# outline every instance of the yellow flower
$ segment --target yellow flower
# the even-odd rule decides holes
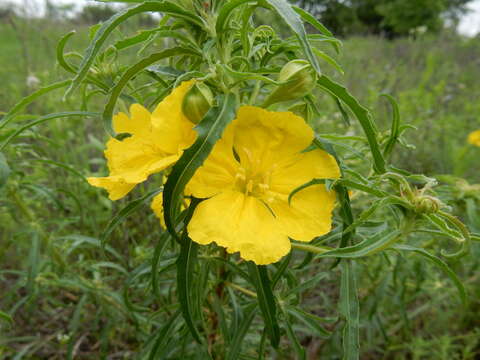
[[[473,145],[478,146],[480,147],[480,129],[469,134],[468,138],[468,142]]]
[[[257,264],[269,264],[277,261],[290,252],[291,246],[289,238],[306,242],[331,231],[331,218],[335,200],[335,193],[327,190],[323,184],[309,186],[295,194],[289,203],[288,198],[292,191],[314,179],[339,178],[340,172],[335,159],[324,151],[318,149],[304,152],[314,139],[314,133],[302,118],[288,112],[270,112],[257,107],[245,106],[240,108],[236,119],[229,125],[205,162],[197,171],[187,186],[186,193],[205,200],[198,205],[188,226],[189,235],[193,241],[203,245],[213,242],[226,248],[229,253],[239,252],[243,259],[253,261]]]
[[[180,157],[185,149],[192,145],[196,138],[196,133],[193,129],[194,125],[184,115],[182,111],[182,104],[184,96],[193,84],[194,80],[183,83],[172,91],[156,108],[152,113],[137,103],[130,106],[130,119],[125,113],[120,113],[114,116],[113,120],[114,130],[118,133],[128,133],[132,135],[120,141],[114,138],[109,139],[105,153],[108,162],[109,176],[105,177],[91,177],[87,179],[90,184],[107,190],[111,200],[116,200],[125,196],[138,184],[144,181],[151,175],[167,168],[175,163]]]
[[[163,196],[162,192],[154,197],[151,203],[151,208],[154,212],[157,217],[158,217],[160,224],[163,229],[166,229],[166,226],[164,218]],[[181,210],[184,210],[188,208],[191,202],[189,198],[185,198],[181,206]]]

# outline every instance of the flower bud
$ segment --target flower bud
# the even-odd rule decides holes
[[[317,77],[316,72],[308,61],[302,60],[292,60],[283,67],[279,74],[278,80],[283,83],[277,87],[274,91],[266,100],[264,106],[265,107],[278,102],[286,101],[296,99],[306,95],[315,88]]]
[[[197,82],[190,89],[185,96],[183,100],[182,106],[182,110],[184,114],[191,122],[196,124],[200,122],[213,105],[213,95],[211,91],[208,86],[203,83]]]
[[[426,195],[423,195],[416,198],[414,203],[416,212],[422,214],[429,214],[438,212],[440,210],[441,204],[440,200],[434,197]]]

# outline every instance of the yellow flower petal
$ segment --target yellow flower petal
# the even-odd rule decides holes
[[[139,104],[132,104],[130,108],[131,119],[126,114],[121,112],[113,116],[113,124],[115,132],[120,133],[129,133],[133,135],[137,135],[146,133],[151,131],[151,125],[150,112]]]
[[[314,137],[314,132],[306,123],[302,118],[290,112],[273,112],[265,110],[261,108],[249,106],[244,106],[239,109],[237,118],[233,123],[235,127],[234,132],[234,146],[242,161],[249,161],[254,167],[260,167],[280,161],[289,156],[302,151],[312,144]]]
[[[120,177],[90,177],[86,179],[90,185],[103,188],[107,190],[109,194],[109,197],[112,201],[120,199],[127,195],[135,186],[135,183],[126,183],[125,180]]]
[[[221,246],[226,247],[229,253],[240,252],[240,256],[246,260],[251,260],[260,265],[276,262],[289,253],[291,247],[289,239],[281,233],[272,214],[266,206],[256,198],[233,191],[226,191],[200,203],[197,207],[188,226],[188,233],[192,240],[200,244],[207,244],[214,242]]]
[[[155,128],[155,132],[158,136],[157,143],[163,150],[171,153],[178,152],[179,150],[187,148],[193,144],[197,135],[193,128],[194,124],[189,121],[183,113],[182,108],[182,104],[184,97],[188,91],[195,82],[195,80],[186,81],[173,90],[171,94],[166,97],[156,108],[152,114],[152,123]]]
[[[289,205],[288,200],[277,200],[269,204],[276,217],[276,219],[283,232],[293,239],[300,241],[309,242],[314,238],[325,234],[331,231],[332,221],[332,212],[334,208],[336,196],[334,191],[328,192],[323,184],[309,186],[294,195]]]
[[[232,143],[233,139],[233,128],[230,126],[225,129],[223,137],[215,145],[211,153],[200,168],[196,172],[194,176],[188,184],[186,190],[186,194],[192,195],[198,198],[207,198],[215,195],[222,191],[233,189],[235,181],[235,177],[238,171],[239,165],[234,156]]]
[[[335,179],[340,177],[340,169],[334,157],[322,150],[317,149],[304,153],[299,153],[287,158],[275,167],[271,174],[270,183],[270,187],[272,191],[287,195],[297,188],[305,184],[313,179]]]
[[[480,146],[480,129],[469,134],[468,139],[468,143],[469,143],[476,146]]]
[[[111,176],[121,176],[126,182],[133,183],[140,183],[146,180],[152,174],[163,170],[174,164],[182,154],[180,153],[169,154],[164,152],[156,146],[153,136],[145,137],[132,136],[121,141],[114,139],[109,140],[105,154],[108,161],[109,168]]]
[[[163,197],[163,193],[160,193],[154,197],[151,204],[151,208],[159,219],[161,227],[165,229],[166,227],[164,216]],[[181,209],[184,210],[190,205],[190,200],[191,199],[185,198],[181,206]]]
[[[166,226],[164,218],[163,197],[163,193],[160,193],[154,197],[152,202],[151,204],[151,208],[159,219],[161,225],[165,230]]]

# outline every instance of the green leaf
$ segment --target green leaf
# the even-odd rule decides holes
[[[28,267],[26,288],[29,293],[32,293],[35,288],[36,283],[35,282],[39,271],[40,263],[40,240],[38,232],[34,231],[32,234],[30,247],[28,259]]]
[[[340,215],[342,219],[342,234],[340,243],[339,248],[343,248],[350,244],[352,238],[354,234],[354,231],[348,232],[344,231],[347,229],[354,223],[354,218],[351,206],[350,197],[347,188],[342,185],[336,185],[335,189],[337,192],[337,197],[340,203]],[[334,265],[337,266],[340,260]]]
[[[458,291],[459,296],[463,304],[466,305],[467,301],[467,294],[464,286],[455,273],[446,263],[439,258],[431,254],[424,249],[418,248],[411,246],[402,244],[398,244],[394,246],[393,245],[392,249],[406,251],[411,251],[423,256],[443,271],[445,275],[447,275],[454,284]]]
[[[55,166],[59,168],[61,168],[72,174],[76,176],[81,180],[86,182],[86,180],[85,176],[73,167],[64,163],[48,159],[30,159],[30,161],[34,162],[38,162]],[[1,186],[1,181],[0,183],[0,188]]]
[[[345,319],[345,324],[343,330],[343,360],[358,360],[360,348],[359,341],[359,303],[357,293],[356,275],[355,272],[354,263],[349,260],[341,262],[341,268],[342,272],[341,277],[341,284],[339,306],[339,311]]]
[[[379,197],[383,197],[388,196],[388,193],[378,189],[378,187],[358,183],[354,181],[347,179],[341,179],[337,180],[336,185],[342,185],[345,187],[365,192],[366,193]]]
[[[334,37],[332,33],[321,23],[312,15],[301,8],[293,5],[293,9],[300,15],[303,20],[309,23],[314,27],[320,32],[326,36],[330,37]],[[339,46],[337,43],[333,43],[335,44],[332,44],[337,53],[339,52]]]
[[[324,52],[316,48],[313,48],[313,50],[316,55],[324,60],[336,69],[340,74],[344,75],[344,71],[341,65],[334,59]],[[339,107],[341,109],[342,109],[340,105]],[[343,113],[341,114],[345,116]]]
[[[192,280],[194,265],[196,264],[197,260],[198,245],[187,237],[181,247],[181,248],[177,263],[177,294],[183,317],[194,339],[199,343],[201,343],[200,335],[192,315],[192,303],[195,302],[191,298],[190,291],[192,290],[193,284]]]
[[[174,166],[164,187],[163,200],[164,207],[165,221],[168,230],[174,237],[178,238],[175,228],[175,224],[176,212],[179,206],[184,188],[196,171],[203,163],[212,150],[214,145],[221,136],[226,126],[234,119],[236,112],[236,100],[234,94],[232,94],[217,97],[217,106],[211,108],[204,118],[196,127],[198,135],[197,139],[193,145],[184,152],[182,156]]]
[[[160,291],[157,278],[158,266],[160,258],[166,247],[167,246],[170,235],[168,232],[164,232],[160,237],[158,243],[155,247],[154,255],[152,259],[151,268],[151,276],[152,286],[153,292],[157,298],[160,298]]]
[[[50,120],[66,117],[91,117],[99,115],[98,113],[77,111],[67,112],[53,113],[39,118],[29,123],[18,128],[6,138],[2,144],[0,144],[0,151],[2,151],[13,139],[26,130],[34,126]]]
[[[245,310],[243,315],[243,319],[240,323],[238,329],[233,333],[235,334],[233,339],[232,344],[229,348],[228,353],[225,360],[235,360],[239,358],[240,353],[242,344],[245,337],[255,316],[256,312],[256,308],[255,304],[253,305],[247,306]]]
[[[113,110],[119,97],[127,83],[136,75],[140,72],[154,63],[163,59],[179,55],[195,55],[196,53],[187,49],[179,47],[176,47],[168,49],[161,52],[153,54],[145,58],[128,68],[113,88],[111,92],[110,97],[104,109],[103,116],[104,126],[106,130],[112,137],[116,136],[112,123]]]
[[[458,241],[463,238],[462,234],[457,230],[451,228],[447,222],[447,220],[440,216],[434,213],[430,214],[424,214],[423,217],[427,219],[435,226],[440,230],[445,233],[445,235],[449,236]]]
[[[93,39],[86,51],[78,71],[65,95],[67,97],[77,88],[87,75],[90,68],[96,56],[112,31],[120,24],[136,14],[147,12],[162,12],[187,20],[193,24],[201,26],[203,23],[201,18],[192,14],[176,4],[166,1],[159,2],[151,1],[149,2],[145,2],[137,6],[128,8],[119,12],[103,23],[101,27],[97,30]]]
[[[321,76],[321,71],[320,66],[318,60],[312,50],[312,48],[307,38],[307,35],[302,21],[299,15],[289,3],[285,0],[264,0],[273,7],[280,16],[292,30],[297,37],[300,43],[307,58],[319,76]]]
[[[0,311],[0,320],[2,320],[10,324],[11,325],[13,325],[13,320],[10,315],[9,315],[6,313],[2,311]]]
[[[271,285],[272,289],[274,289],[276,285],[283,275],[284,273],[287,269],[292,257],[292,253],[290,252],[280,263],[280,265],[275,273],[274,277],[272,278]]]
[[[200,304],[192,299],[193,277],[194,268],[197,261],[198,244],[194,242],[189,238],[186,230],[185,229],[181,241],[181,249],[177,261],[177,294],[183,317],[193,337],[198,343],[202,343],[197,327],[193,318],[192,304]],[[193,213],[195,208],[200,200],[194,199],[189,207],[186,222],[187,224]]]
[[[382,94],[381,96],[385,97],[390,103],[392,107],[392,125],[391,129],[390,136],[385,146],[383,154],[385,158],[388,158],[391,154],[397,142],[400,135],[400,116],[399,107],[396,101],[393,97],[388,94]]]
[[[113,45],[117,50],[121,50],[138,44],[143,42],[149,39],[153,34],[157,38],[162,38],[166,37],[175,38],[183,42],[192,46],[197,47],[195,43],[189,38],[181,33],[177,31],[169,30],[164,30],[160,28],[155,28],[157,29],[145,30],[140,32],[134,36],[118,41]]]
[[[11,121],[14,119],[15,115],[25,108],[25,107],[38,98],[52,91],[65,87],[71,83],[71,80],[64,80],[66,81],[61,81],[47,86],[39,89],[33,93],[28,96],[24,98],[14,105],[12,109],[0,119],[0,130],[4,127]]]
[[[283,310],[285,325],[286,323],[286,332],[287,336],[290,340],[290,341],[293,345],[293,350],[295,351],[296,355],[296,359],[301,360],[306,360],[306,353],[304,348],[303,348],[291,323],[291,320],[289,314],[284,311]]]
[[[222,6],[217,17],[216,26],[216,33],[220,35],[225,34],[226,26],[228,19],[234,10],[238,7],[244,4],[249,3],[256,3],[256,1],[250,0],[231,0],[222,5]]]
[[[374,255],[375,254],[392,246],[399,238],[401,231],[388,229],[385,231],[370,237],[360,243],[353,246],[339,248],[334,250],[329,251],[317,256],[319,257],[326,257],[345,258],[350,259]]]
[[[171,338],[172,332],[177,319],[180,314],[180,311],[176,311],[170,318],[170,319],[163,327],[158,330],[158,334],[156,335],[156,339],[148,358],[150,360],[160,359],[163,358],[159,352],[165,349],[166,345]]]
[[[148,193],[141,197],[130,202],[117,213],[109,222],[107,226],[102,233],[100,237],[102,244],[106,244],[105,243],[115,228],[123,221],[134,212],[136,211],[154,196],[161,192],[161,188]]]
[[[114,249],[110,245],[103,246],[102,242],[98,239],[76,234],[69,235],[58,238],[63,243],[68,240],[73,241],[68,247],[64,254],[68,256],[74,252],[75,250],[85,246],[91,246],[99,249],[100,251],[103,248],[112,255],[120,262],[124,260],[124,257],[121,255]]]
[[[348,92],[346,88],[328,78],[328,77],[324,75],[319,78],[318,83],[320,87],[332,95],[338,98],[346,104],[354,114],[360,123],[367,138],[374,161],[374,167],[377,173],[385,173],[385,160],[380,150],[376,135],[377,131],[371,118],[370,112],[364,107]]]
[[[323,328],[320,323],[325,321],[325,320],[313,314],[308,313],[296,307],[290,306],[287,308],[287,312],[299,320],[313,332],[315,336],[326,338],[331,337],[332,333]]]
[[[73,30],[63,36],[59,41],[57,45],[56,54],[57,61],[60,66],[65,70],[71,73],[76,73],[76,69],[75,69],[69,64],[67,62],[64,57],[64,49],[68,41],[76,32],[77,31]]]
[[[11,170],[3,153],[0,153],[0,189],[4,186],[6,185],[9,175],[10,177]]]
[[[262,313],[266,330],[270,338],[271,343],[274,348],[278,348],[280,340],[280,329],[278,324],[276,302],[275,298],[272,291],[271,285],[266,266],[257,266],[252,262],[248,262],[247,264],[250,276],[256,289],[258,303]]]

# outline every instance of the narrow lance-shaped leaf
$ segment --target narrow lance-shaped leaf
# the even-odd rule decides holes
[[[238,359],[241,351],[241,346],[246,335],[255,316],[257,310],[255,305],[250,305],[246,307],[243,316],[243,320],[241,321],[232,341],[232,345],[229,347],[227,357],[226,355],[226,360],[234,360]]]
[[[305,55],[319,76],[321,75],[321,71],[320,66],[318,60],[313,52],[312,48],[307,38],[307,34],[304,27],[303,23],[299,15],[286,0],[264,0],[273,7],[295,34],[299,40],[305,54]]]
[[[377,131],[373,122],[369,111],[364,107],[348,92],[346,88],[328,78],[328,77],[324,75],[319,78],[318,83],[321,88],[333,95],[337,97],[346,104],[355,115],[363,129],[369,143],[370,149],[372,153],[374,161],[374,167],[377,173],[385,173],[385,160],[380,150],[376,135]]]
[[[3,153],[0,153],[0,189],[6,184],[9,176],[10,176],[11,170]]]
[[[409,251],[414,252],[426,258],[427,259],[439,268],[447,275],[457,288],[459,296],[463,304],[466,304],[467,300],[467,294],[464,286],[455,273],[446,263],[439,258],[431,254],[424,249],[418,248],[411,246],[402,244],[398,244],[392,247],[392,248],[396,250]]]
[[[225,34],[226,24],[230,16],[235,9],[240,6],[247,3],[252,3],[254,0],[233,0],[222,4],[221,8],[217,17],[216,26],[216,31],[218,35]]]
[[[341,262],[341,267],[342,271],[341,278],[340,301],[340,312],[345,319],[345,323],[343,331],[343,348],[344,352],[343,356],[343,360],[359,360],[359,304],[357,292],[356,277],[354,266],[354,263],[350,260]]]
[[[16,114],[23,110],[25,107],[38,98],[52,91],[68,86],[71,82],[71,80],[64,80],[66,81],[61,81],[47,86],[39,89],[25,98],[21,99],[18,103],[14,105],[12,109],[0,119],[0,129],[6,126],[9,122],[13,120]]]
[[[180,311],[176,311],[171,317],[169,321],[161,328],[158,330],[158,334],[156,336],[155,342],[150,352],[148,359],[153,360],[162,358],[160,353],[165,347],[165,346],[171,338],[170,338],[178,317],[180,315]]]
[[[274,348],[278,347],[280,340],[280,330],[277,317],[277,307],[275,298],[272,291],[271,282],[269,278],[266,266],[257,266],[252,262],[248,262],[248,267],[250,276],[256,289],[257,297],[264,321],[266,330],[270,338],[271,343]]]
[[[325,35],[333,38],[333,34],[329,31],[327,27],[326,27],[322,24],[312,15],[306,11],[299,7],[295,6],[293,6],[294,11],[298,13],[302,18],[302,19],[306,21],[316,28],[319,31]]]
[[[11,316],[4,312],[0,311],[0,320],[4,321],[10,324],[11,325],[13,325],[13,318],[12,320]]]
[[[218,139],[220,138],[226,126],[234,119],[236,112],[236,100],[233,94],[219,96],[217,99],[217,106],[211,108],[202,121],[196,127],[198,135],[197,139],[193,145],[184,152],[182,156],[174,166],[164,187],[163,199],[165,222],[168,230],[174,237],[178,238],[175,228],[176,211],[179,207],[182,194],[186,185],[194,174],[198,167],[202,165],[204,161],[210,153]]]
[[[306,360],[306,354],[305,350],[302,346],[294,329],[289,315],[286,311],[283,311],[286,334],[290,341],[294,350],[296,355],[296,359],[301,360]]]
[[[308,313],[297,307],[289,306],[287,308],[287,312],[299,320],[313,332],[315,336],[326,338],[330,337],[332,334],[321,326],[321,323],[328,321],[325,319],[323,319],[313,314]]]
[[[71,65],[66,62],[64,55],[64,48],[68,41],[76,32],[75,30],[72,30],[61,38],[58,43],[57,45],[56,54],[58,64],[65,70],[71,73],[75,73],[76,71]]]
[[[388,158],[392,152],[397,142],[400,135],[400,116],[399,107],[397,103],[393,97],[387,94],[381,94],[388,100],[392,107],[392,125],[391,129],[390,136],[385,146],[384,150],[384,154],[385,158]]]
[[[373,255],[392,246],[398,240],[401,233],[399,230],[391,230],[389,229],[385,231],[370,237],[360,243],[353,246],[343,247],[326,252],[317,256],[320,257],[345,258],[349,259],[363,257]]]
[[[193,273],[197,258],[198,244],[194,242],[188,237],[188,233],[185,226],[181,241],[181,249],[177,261],[177,294],[183,317],[193,337],[198,343],[202,343],[193,315],[192,307],[194,303],[199,303],[192,299],[191,291],[193,287]],[[198,199],[193,199],[188,210],[188,214],[184,222],[188,223],[199,201]]]
[[[109,222],[105,229],[102,233],[100,238],[103,246],[106,241],[116,227],[130,215],[137,210],[144,204],[153,197],[159,193],[162,189],[158,189],[148,193],[141,197],[130,202],[117,213]]]
[[[15,138],[23,132],[34,126],[50,120],[61,118],[70,117],[92,117],[100,114],[92,112],[72,111],[74,112],[69,112],[53,113],[39,118],[27,124],[22,126],[17,129],[4,140],[0,145],[0,152]]]
[[[192,14],[176,4],[166,1],[159,2],[151,1],[149,2],[145,2],[137,6],[129,8],[119,12],[103,23],[101,27],[97,30],[93,39],[88,48],[86,49],[84,57],[79,67],[78,73],[73,80],[65,95],[67,97],[78,87],[80,83],[86,76],[96,56],[102,47],[109,35],[116,27],[129,18],[137,14],[148,12],[163,12],[178,17],[182,18],[194,24],[201,26],[202,24],[202,19]]]
[[[151,261],[151,279],[153,292],[156,297],[160,297],[160,290],[158,282],[158,278],[157,274],[158,270],[158,265],[160,261],[160,258],[166,247],[170,238],[170,234],[167,232],[163,232],[158,242],[155,246],[155,249],[153,257]]]

